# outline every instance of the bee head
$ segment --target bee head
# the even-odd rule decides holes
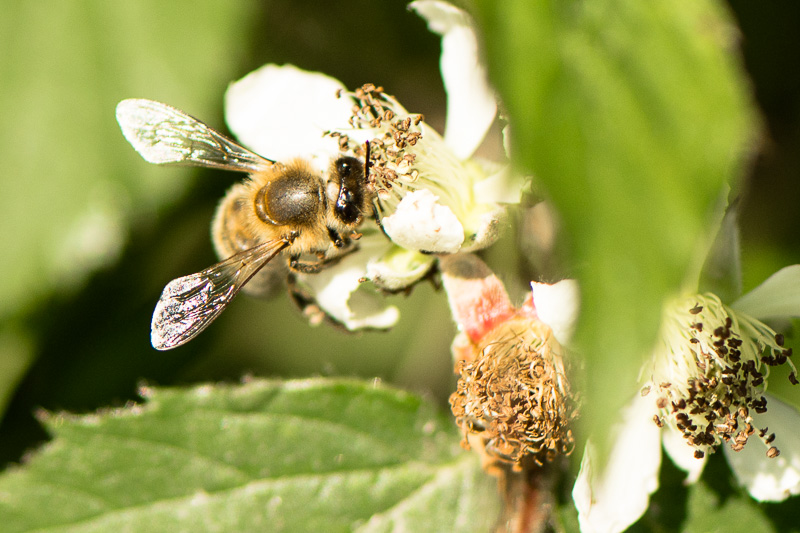
[[[364,164],[356,158],[348,156],[343,156],[334,161],[331,173],[331,180],[334,185],[338,185],[338,191],[334,205],[334,213],[339,221],[347,225],[355,225],[361,222],[367,209],[368,194],[366,189],[367,183]]]

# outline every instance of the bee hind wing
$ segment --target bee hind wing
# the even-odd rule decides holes
[[[158,350],[167,350],[184,344],[204,330],[226,307],[246,283],[263,267],[283,249],[290,244],[290,240],[280,239],[259,245],[239,253],[200,272],[172,280],[164,289],[154,311],[151,324],[151,344]]]
[[[180,164],[223,169],[244,172],[255,172],[270,169],[274,162],[255,154],[210,127],[201,121],[169,105],[147,99],[128,99],[120,102],[116,109],[116,118],[126,139],[147,162],[158,164]]]

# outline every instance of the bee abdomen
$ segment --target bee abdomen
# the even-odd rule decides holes
[[[240,183],[232,189],[221,202],[218,207],[212,227],[212,238],[218,255],[222,258],[226,258],[236,253],[256,246],[261,241],[248,230],[247,214],[252,212],[249,209],[250,202],[246,196],[241,193],[245,189]]]

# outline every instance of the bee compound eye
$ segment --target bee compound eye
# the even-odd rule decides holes
[[[358,159],[348,156],[337,158],[335,165],[335,170],[339,180],[343,183],[363,179],[363,164]]]
[[[352,164],[349,157],[343,157],[338,159],[337,159],[335,164],[336,168],[336,173],[338,177],[342,180],[349,176],[352,170]]]

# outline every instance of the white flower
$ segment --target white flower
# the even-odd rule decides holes
[[[753,498],[759,501],[780,501],[800,491],[800,412],[765,393],[770,367],[787,363],[791,368],[790,380],[797,385],[797,374],[782,336],[764,324],[759,319],[800,316],[800,264],[780,270],[754,290],[727,306],[712,294],[686,296],[673,303],[665,312],[660,339],[647,374],[648,382],[623,415],[621,424],[611,431],[617,436],[604,469],[597,471],[591,445],[587,448],[573,492],[583,532],[622,532],[643,514],[647,507],[650,494],[657,490],[662,445],[675,464],[687,473],[687,484],[700,478],[708,454],[722,446],[734,472]]]
[[[455,254],[441,258],[443,281],[452,313],[460,331],[453,343],[453,353],[459,378],[457,390],[450,398],[453,413],[464,434],[464,444],[482,454],[484,468],[491,474],[501,475],[503,463],[519,471],[571,454],[575,445],[570,423],[576,414],[564,363],[565,349],[549,325],[541,317],[552,316],[562,325],[574,321],[574,317],[558,312],[578,309],[575,302],[564,305],[549,296],[558,294],[568,298],[577,293],[571,280],[559,282],[551,290],[539,291],[543,298],[537,299],[535,289],[519,309],[513,306],[501,282],[482,261],[472,254]]]
[[[407,249],[414,249],[440,253],[453,253],[458,252],[464,239],[463,228],[455,214],[448,207],[437,203],[438,197],[427,189],[421,189],[406,194],[398,204],[393,214],[384,218],[382,224],[385,232],[397,244]]]
[[[478,43],[472,22],[465,12],[445,2],[439,1],[416,1],[408,5],[427,21],[431,30],[442,36],[441,70],[448,96],[447,109],[447,121],[444,138],[446,143],[452,148],[457,157],[463,160],[469,158],[480,144],[495,117],[497,105],[493,89],[489,85],[485,67],[480,63]]]
[[[603,471],[597,471],[598,459],[591,441],[586,447],[572,494],[575,505],[579,513],[580,528],[583,533],[610,533],[623,531],[640,517],[648,507],[649,497],[658,487],[658,473],[661,461],[660,431],[652,421],[652,408],[639,398],[626,407],[622,415],[622,423],[610,430],[621,437],[614,442]]]
[[[479,59],[478,42],[468,14],[442,1],[425,0],[411,3],[409,7],[426,19],[432,31],[442,35],[441,69],[448,98],[446,134],[442,137],[425,123],[420,115],[410,113],[380,88],[367,85],[350,93],[337,79],[291,66],[266,65],[231,85],[226,94],[226,122],[241,143],[270,160],[285,161],[298,157],[309,159],[320,172],[327,172],[331,160],[345,153],[365,160],[368,156],[369,179],[378,194],[375,206],[385,234],[394,242],[388,243],[379,228],[365,224],[357,258],[348,258],[328,268],[324,276],[298,274],[299,282],[315,294],[319,306],[350,329],[391,326],[398,315],[370,304],[369,309],[355,309],[354,293],[363,280],[370,280],[381,289],[397,291],[421,279],[436,261],[430,253],[448,253],[485,247],[496,240],[505,211],[502,202],[519,202],[522,180],[503,165],[491,164],[471,158],[494,120],[498,104]],[[333,290],[324,285],[335,281],[339,288]],[[369,141],[369,155],[364,144]]]

